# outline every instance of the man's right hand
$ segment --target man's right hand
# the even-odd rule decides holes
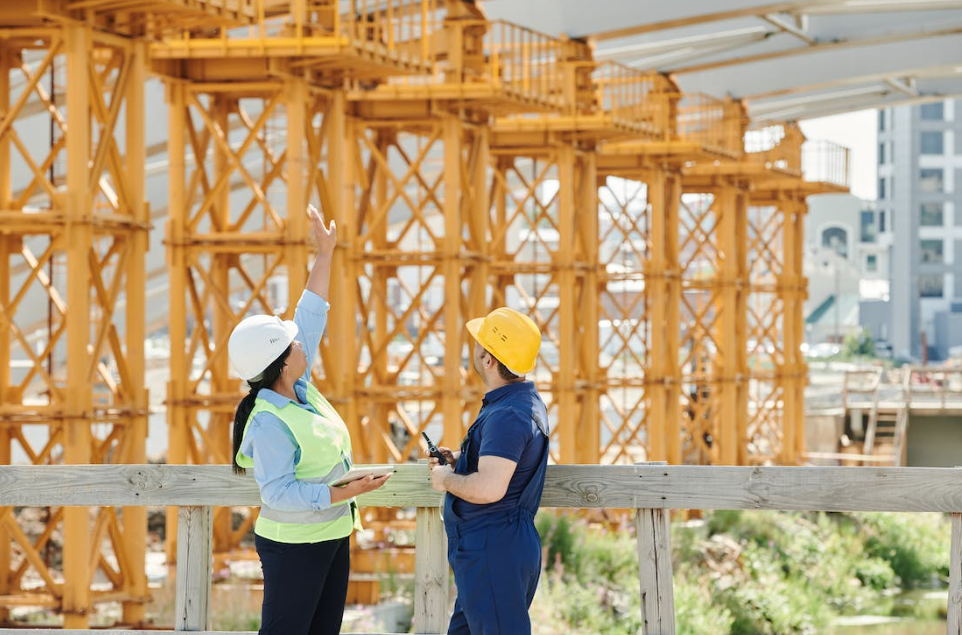
[[[450,448],[443,446],[439,446],[438,449],[445,457],[452,466],[455,464],[459,457],[460,451],[455,454]]]

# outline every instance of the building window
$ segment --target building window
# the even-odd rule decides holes
[[[876,272],[878,267],[877,266],[877,255],[871,254],[866,256],[866,271],[871,272]]]
[[[885,143],[879,143],[878,152],[878,160],[879,164],[885,164]]]
[[[885,224],[886,218],[885,211],[883,210],[879,212],[879,233],[885,233],[886,229],[886,222]]]
[[[924,203],[921,205],[920,222],[920,226],[940,227],[944,225],[943,214],[943,204],[939,202],[934,203]]]
[[[921,242],[921,262],[924,264],[944,264],[943,249],[943,241],[940,239],[923,239]]]
[[[823,231],[822,238],[822,246],[830,248],[843,258],[847,258],[847,231],[838,227],[832,227]]]
[[[880,110],[878,114],[879,127],[879,131],[885,131],[885,117],[886,111]]]
[[[935,132],[929,131],[925,131],[921,133],[921,154],[930,155],[942,155],[944,152],[944,134],[940,131]]]
[[[885,178],[878,178],[878,197],[880,200],[886,198]]]
[[[944,117],[943,110],[943,105],[942,101],[937,103],[925,104],[921,106],[921,120],[942,121]]]
[[[919,276],[918,280],[920,296],[924,298],[939,298],[943,297],[943,286],[944,276],[940,274],[924,274]]]
[[[860,218],[860,242],[871,243],[876,241],[876,230],[873,210],[862,210]]]
[[[920,176],[919,185],[921,193],[939,193],[943,192],[943,169],[920,169]]]

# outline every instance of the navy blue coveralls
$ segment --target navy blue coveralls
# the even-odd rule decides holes
[[[532,382],[518,382],[497,389],[486,394],[481,411],[463,441],[460,455],[454,470],[458,475],[477,472],[483,438],[488,435],[510,435],[517,439],[528,435],[515,472],[503,500],[487,505],[471,504],[448,493],[445,498],[444,519],[448,542],[448,559],[454,573],[458,594],[448,631],[448,635],[498,635],[529,634],[531,630],[528,610],[535,594],[541,570],[541,541],[533,522],[542,496],[548,456],[548,429],[546,408]],[[520,473],[522,465],[531,466],[527,473]]]

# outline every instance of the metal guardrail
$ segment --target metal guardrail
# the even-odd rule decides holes
[[[595,101],[598,109],[610,116],[614,123],[640,132],[651,138],[659,140],[669,140],[672,130],[672,100],[676,97],[673,88],[665,77],[655,72],[645,72],[614,62],[608,61],[600,64],[595,68],[592,74],[596,94]]]
[[[628,466],[549,465],[542,506],[549,508],[635,508],[644,632],[674,635],[674,620],[669,509],[942,512],[951,514],[952,541],[947,616],[949,633],[958,633],[962,627],[962,468],[904,468],[668,466],[660,463]],[[179,506],[176,600],[176,631],[207,632],[212,562],[211,507],[259,505],[257,486],[250,478],[233,475],[228,466],[100,465],[92,466],[0,466],[0,506]],[[414,632],[439,633],[445,630],[448,617],[448,571],[445,534],[438,511],[443,496],[431,489],[426,465],[398,465],[396,475],[382,488],[359,498],[361,506],[417,507]],[[122,635],[136,632],[116,630],[58,630],[49,632]],[[16,635],[19,631],[0,628],[0,635]]]
[[[183,28],[181,22],[165,31],[159,43],[152,48],[152,56],[160,58],[200,57],[225,57],[233,51],[292,57],[308,53],[316,55],[322,50],[332,53],[362,52],[385,59],[412,64],[427,64],[430,52],[431,26],[435,24],[436,0],[247,0],[254,22],[248,26],[227,25],[190,31]]]
[[[801,169],[804,180],[811,182],[822,182],[848,188],[850,184],[850,152],[848,148],[832,142],[823,140],[805,141],[802,147],[801,160]]]
[[[718,99],[701,93],[685,93],[679,100],[677,119],[677,135],[683,140],[698,143],[709,149],[732,156],[740,156],[743,152],[743,124],[745,116],[737,102]]]

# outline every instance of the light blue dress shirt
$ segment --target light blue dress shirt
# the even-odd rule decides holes
[[[276,416],[267,412],[259,412],[250,422],[240,448],[242,453],[253,458],[255,480],[259,486],[262,499],[269,507],[281,511],[318,511],[331,507],[330,489],[327,485],[300,481],[295,478],[295,467],[301,459],[301,451],[288,427]],[[294,320],[298,327],[297,339],[303,346],[307,360],[307,369],[304,375],[295,382],[294,389],[298,401],[291,400],[270,389],[261,389],[257,396],[266,400],[279,409],[291,403],[312,413],[319,414],[307,401],[306,394],[312,363],[325,328],[330,307],[328,302],[313,292],[305,289],[296,307]]]

